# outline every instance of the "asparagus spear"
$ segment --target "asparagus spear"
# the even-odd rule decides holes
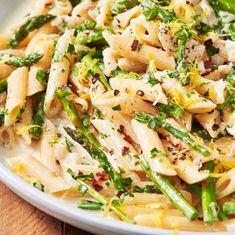
[[[180,30],[174,34],[177,36],[178,40],[178,65],[177,70],[179,71],[180,75],[179,77],[183,85],[188,85],[189,83],[189,78],[187,75],[187,74],[189,71],[188,65],[185,62],[184,64],[185,46],[188,40],[191,36],[197,34],[193,30],[186,26],[182,26]]]
[[[107,157],[103,151],[94,145],[90,142],[88,140],[83,133],[81,133],[75,130],[68,127],[64,128],[68,135],[74,140],[83,146],[90,154],[93,158],[98,160],[101,166],[107,174],[109,176],[110,180],[114,182],[115,187],[118,191],[123,190],[124,190],[124,187],[120,173],[116,172],[115,171],[112,166],[109,162]]]
[[[204,140],[210,141],[212,138],[207,131],[208,130],[206,130],[198,123],[194,123],[192,126],[191,132],[194,133]]]
[[[216,186],[215,187],[216,182],[215,178],[211,177],[208,177],[204,183],[202,185],[202,203],[203,219],[205,224],[214,224],[212,223],[216,222],[218,213],[218,206],[216,200],[216,194],[215,190]],[[212,161],[205,163],[205,168],[212,172],[214,171],[214,162]]]
[[[154,116],[150,114],[140,113],[142,112],[137,112],[134,114],[136,120],[142,123],[148,124],[148,127],[152,129],[159,127],[164,129],[170,133],[175,137],[181,140],[186,143],[189,147],[196,151],[205,157],[209,156],[211,154],[210,153],[206,148],[202,146],[193,139],[188,132],[184,132],[173,127],[173,126],[166,122],[167,115],[165,113],[161,113],[157,116]]]
[[[187,41],[190,37],[191,35],[189,29],[185,27],[182,27],[176,34],[176,35],[178,38],[178,64],[182,63],[183,59],[184,61],[184,56],[185,46],[187,42]]]
[[[36,80],[37,80],[45,87],[46,87],[49,75],[50,74],[43,70],[38,70],[36,74]]]
[[[100,46],[107,45],[107,43],[102,34],[103,33],[103,29],[94,29],[92,30],[88,30],[78,31],[77,33],[76,40],[79,44],[91,46]]]
[[[96,139],[90,132],[83,124],[77,113],[77,112],[72,103],[68,98],[68,97],[70,94],[68,91],[64,90],[63,90],[59,88],[56,92],[57,97],[59,98],[64,108],[73,124],[79,129],[88,140],[88,141],[96,147],[101,147],[100,143],[96,140]]]
[[[175,14],[171,12],[168,11],[155,2],[156,1],[150,0],[143,0],[145,1],[141,1],[141,4],[144,9],[144,11],[143,13],[147,20],[154,20],[157,16],[163,20],[165,22],[170,22],[176,19]]]
[[[193,220],[197,218],[198,214],[196,210],[183,196],[166,178],[160,175],[159,175],[151,170],[150,166],[144,157],[142,156],[140,159],[140,163],[144,171],[150,179],[160,190],[171,202],[174,206],[180,210],[188,219]]]
[[[37,53],[33,53],[28,55],[24,57],[17,57],[13,55],[9,54],[0,53],[0,61],[8,65],[13,65],[15,67],[21,67],[25,66],[29,67],[38,62],[43,56],[42,54]]]
[[[88,19],[86,20],[80,25],[76,27],[75,32],[78,33],[81,31],[87,30],[91,30],[95,29],[96,25],[96,21],[95,21],[91,19]]]
[[[93,197],[98,200],[98,201],[104,205],[108,205],[109,204],[109,200],[105,197],[99,193],[97,191],[87,184],[80,179],[78,177],[76,180],[76,177],[72,170],[70,169],[67,170],[67,171],[79,184],[79,185],[83,187],[83,191],[87,192],[88,193]],[[121,210],[119,206],[114,205],[114,203],[111,203],[110,205],[110,209],[115,213],[123,220],[128,223],[134,223],[134,221]]]
[[[235,2],[233,1],[223,0],[219,0],[219,1],[225,10],[226,10],[234,14],[235,14]]]
[[[56,93],[60,100],[71,121],[72,121],[80,132],[77,131],[70,128],[65,128],[66,131],[70,137],[81,144],[88,150],[92,157],[93,157],[98,160],[102,167],[108,175],[110,179],[114,184],[116,189],[119,190],[123,190],[124,186],[122,181],[121,174],[115,171],[114,170],[112,166],[109,162],[107,157],[103,151],[101,149],[101,145],[93,135],[92,135],[87,127],[85,127],[83,123],[79,117],[72,103],[68,98],[69,93],[60,89],[58,89]]]
[[[212,4],[212,6],[216,8],[217,9],[223,11],[221,10],[227,11],[231,13],[235,14],[235,2],[233,0],[227,1],[229,0],[212,0],[208,1]]]
[[[37,139],[39,139],[41,137],[42,133],[42,127],[44,116],[44,112],[43,105],[44,107],[45,94],[41,94],[40,100],[36,108],[34,109],[36,110],[33,115],[33,125],[37,125],[36,126],[32,128],[31,133],[32,138]]]
[[[229,33],[231,36],[230,37],[232,41],[235,41],[235,23],[233,22],[232,22],[229,27]]]
[[[89,210],[102,210],[104,209],[104,205],[102,203],[98,202],[91,201],[85,200],[80,200],[78,204],[77,203],[77,207],[82,209]]]
[[[235,201],[228,201],[230,202],[225,202],[223,206],[223,212],[226,216],[231,215],[235,215]]]
[[[174,104],[170,104],[166,105],[162,104],[159,104],[158,107],[159,110],[163,112],[167,113],[167,114],[172,116],[178,118],[182,117],[184,114],[184,109],[178,105]]]
[[[6,91],[7,91],[8,78],[8,77],[1,80],[0,81],[0,93],[2,93]]]
[[[112,13],[115,14],[119,14],[127,10],[132,8],[138,4],[138,1],[134,0],[116,0],[113,5],[112,8]]]
[[[29,18],[26,22],[26,23],[21,26],[14,34],[13,38],[11,38],[8,44],[8,48],[16,48],[20,43],[22,41],[27,37],[30,32],[34,30],[39,28],[45,24],[49,22],[55,18],[55,16],[47,14],[45,15],[37,16]]]
[[[99,76],[99,78],[103,85],[107,88],[112,89],[112,88],[108,82],[108,81],[103,72],[102,73],[102,69],[99,67],[102,65],[97,64],[95,66],[94,64],[93,70],[94,71],[92,71],[94,75],[98,74]]]

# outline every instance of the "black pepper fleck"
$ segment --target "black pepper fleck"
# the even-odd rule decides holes
[[[116,96],[121,92],[119,90],[115,89],[113,93],[114,93],[114,96]]]
[[[136,94],[140,96],[144,96],[144,92],[142,90],[138,90]]]

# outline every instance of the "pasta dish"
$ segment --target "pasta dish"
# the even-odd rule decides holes
[[[235,231],[235,29],[235,1],[222,0],[44,0],[35,0],[29,13],[9,29],[7,34],[0,34],[0,138],[1,150],[6,152],[6,161],[11,170],[37,189],[63,199],[76,201],[75,206],[85,210],[96,210],[106,217],[134,224],[164,229],[192,231]]]

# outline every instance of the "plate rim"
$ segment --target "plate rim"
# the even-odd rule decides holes
[[[97,231],[96,229],[100,229],[100,231],[113,232],[117,232],[120,234],[134,234],[138,235],[142,234],[157,235],[166,235],[172,233],[172,230],[156,229],[138,225],[128,224],[124,222],[112,220],[106,218],[101,216],[96,216],[78,208],[74,207],[63,201],[51,195],[43,193],[34,188],[30,185],[25,182],[21,177],[12,172],[2,163],[0,163],[0,180],[14,192],[19,196],[34,206],[48,214],[54,217],[79,228],[92,232]],[[198,235],[199,233],[203,235],[217,235],[217,232],[194,232],[180,231],[180,235]],[[220,235],[230,235],[234,234],[234,232],[219,232]]]

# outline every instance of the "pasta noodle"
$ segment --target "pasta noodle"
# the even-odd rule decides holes
[[[132,59],[136,60],[145,64],[148,64],[151,57],[154,58],[155,64],[157,68],[162,69],[168,69],[173,70],[175,67],[175,62],[173,58],[174,57],[171,57],[166,53],[164,51],[154,47],[149,46],[145,44],[141,47],[141,49],[137,52],[131,50],[131,41],[127,43],[124,36],[118,35],[114,35],[108,32],[104,32],[103,34],[104,38],[108,41],[109,45],[116,54],[125,58]]]
[[[46,114],[49,115],[49,111],[51,106],[53,104],[54,98],[55,100],[54,94],[57,88],[63,86],[61,85],[67,84],[67,82],[69,74],[69,69],[71,64],[70,59],[66,57],[67,50],[70,43],[72,42],[73,38],[73,31],[72,31],[67,30],[60,38],[57,43],[57,45],[55,49],[57,51],[56,58],[54,58],[54,61],[51,66],[49,78],[48,83],[45,100],[45,104],[44,109]]]
[[[24,172],[23,173],[32,177],[38,180],[44,184],[48,189],[49,192],[54,193],[60,192],[69,189],[71,186],[62,178],[58,176],[51,174],[51,172],[46,166],[42,164],[35,158],[31,156],[27,155],[19,158],[13,159],[12,160],[13,164],[18,161],[22,162],[25,166]]]
[[[5,126],[9,126],[17,121],[17,117],[20,113],[20,109],[24,107],[25,103],[27,85],[28,73],[28,69],[25,67],[17,69],[13,71],[9,77],[8,82],[8,90],[5,111],[6,112],[5,119]]]

